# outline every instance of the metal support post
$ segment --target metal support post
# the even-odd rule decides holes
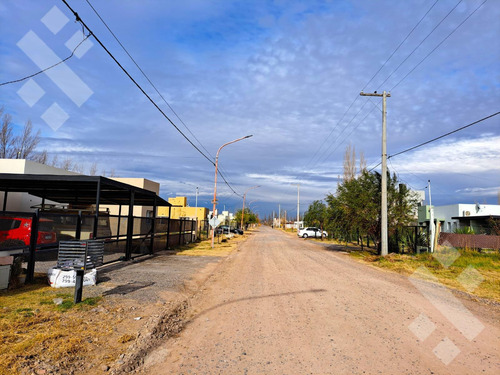
[[[128,213],[127,226],[127,240],[126,245],[125,260],[129,260],[131,259],[132,247],[133,236],[134,226],[134,219],[133,212],[135,195],[134,191],[130,191],[130,197]]]
[[[94,221],[93,230],[93,234],[92,238],[95,239],[97,238],[98,230],[99,216],[99,212],[101,188],[101,180],[100,177],[97,183],[96,204],[95,208]]]
[[[169,212],[167,226],[167,234],[166,245],[165,249],[168,250],[169,248],[170,231],[171,225],[171,206],[169,206]]]
[[[154,252],[155,228],[156,230],[156,216],[157,204],[157,200],[156,195],[154,199],[153,212],[151,226],[151,233],[150,248],[150,252],[148,252],[152,255]]]
[[[29,253],[26,282],[33,282],[34,280],[35,260],[36,262],[35,255],[37,240],[38,236],[39,210],[37,210],[32,217],[31,232]]]
[[[75,270],[76,274],[75,287],[74,300],[74,304],[80,303],[82,300],[83,284],[84,274],[84,270]]]

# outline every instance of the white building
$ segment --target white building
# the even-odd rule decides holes
[[[438,206],[433,206],[434,216],[436,222],[441,222],[441,232],[453,233],[456,229],[470,227],[477,233],[480,233],[487,223],[490,218],[496,218],[500,217],[500,205],[468,204],[452,204],[454,205]],[[428,223],[430,218],[429,211],[430,206],[427,205],[419,207],[418,220],[420,224]]]

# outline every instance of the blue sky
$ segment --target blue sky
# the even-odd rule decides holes
[[[388,154],[390,155],[500,111],[500,2],[488,0],[467,21],[460,25],[484,0],[438,0],[413,0],[269,1],[90,1],[190,130],[189,132],[150,86],[84,0],[68,0],[69,4],[173,121],[202,151],[214,155],[221,144],[251,133],[254,137],[222,149],[219,161],[229,182],[240,195],[251,186],[262,185],[247,194],[252,208],[263,217],[280,206],[296,216],[297,187],[292,184],[300,183],[302,213],[310,202],[335,191],[345,149],[349,143],[365,156],[369,168],[380,162],[381,122],[380,100],[359,97],[359,93],[388,90]],[[65,63],[92,92],[79,106],[45,72],[31,79],[44,94],[28,104],[19,93],[26,81],[0,87],[0,101],[19,129],[29,118],[44,137],[39,147],[60,158],[71,157],[87,170],[96,161],[100,170],[113,170],[120,177],[145,177],[161,183],[161,196],[186,195],[193,206],[196,187],[200,189],[199,203],[209,206],[213,189],[214,168],[163,118],[92,38],[76,51],[88,50],[80,57],[74,56]],[[497,203],[500,186],[500,115],[433,143],[391,159],[388,168],[413,188],[422,189],[430,178],[434,204],[471,203]],[[37,65],[18,44],[31,30],[61,59],[71,54],[65,43],[72,37],[81,41],[81,27],[61,1],[1,1],[0,6],[0,82],[10,81],[38,71]],[[219,208],[238,209],[242,200],[219,180]],[[46,122],[46,111],[56,104],[68,117],[57,129]],[[54,5],[69,20],[53,32],[54,20],[41,22]],[[430,8],[429,13],[385,65],[386,60]],[[84,93],[71,79],[69,90]],[[25,88],[32,95],[33,85]]]

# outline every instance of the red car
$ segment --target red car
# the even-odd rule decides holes
[[[9,240],[17,240],[22,241],[24,245],[29,246],[30,242],[32,222],[32,218],[12,217],[0,216],[0,243]],[[44,219],[40,219],[38,233],[37,244],[49,244],[57,242],[57,236],[53,229],[53,224],[52,220]]]

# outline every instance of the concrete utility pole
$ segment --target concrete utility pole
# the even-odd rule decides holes
[[[381,255],[385,257],[388,253],[388,227],[387,220],[388,222],[387,213],[387,148],[386,125],[386,98],[392,95],[384,90],[382,94],[378,94],[377,92],[371,93],[360,92],[360,96],[374,96],[383,98],[382,121],[382,155],[381,198]]]
[[[429,220],[430,240],[430,252],[433,253],[434,251],[435,227],[434,220],[434,215],[432,206],[431,193],[431,184],[430,180],[428,180],[429,200]]]
[[[279,220],[279,228],[281,228],[281,216],[280,203],[279,205],[279,216],[278,214]]]
[[[293,186],[297,186],[298,190],[297,191],[297,233],[299,230],[299,226],[300,216],[299,211],[300,213],[300,184],[292,184]]]

